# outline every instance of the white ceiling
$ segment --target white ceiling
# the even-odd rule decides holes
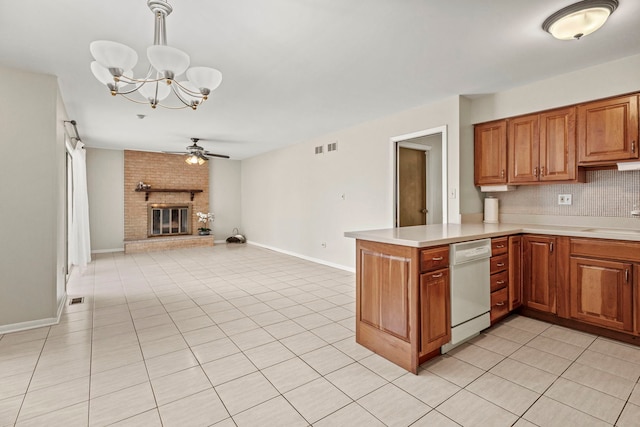
[[[88,47],[91,41],[101,39],[118,41],[134,48],[141,58],[134,74],[143,75],[147,66],[145,52],[153,37],[153,17],[144,0],[0,0],[0,65],[56,75],[70,118],[76,120],[83,142],[90,147],[148,150],[180,150],[190,144],[189,137],[201,137],[205,149],[242,159],[453,95],[477,95],[495,92],[608,61],[640,53],[640,0],[620,0],[620,6],[603,29],[579,41],[563,42],[554,39],[540,28],[544,18],[575,0],[172,0],[174,11],[167,19],[167,43],[190,53],[192,65],[207,65],[223,71],[223,83],[198,111],[153,109],[108,95],[107,89],[95,80],[88,66],[92,59]],[[148,115],[140,121],[135,114]]]

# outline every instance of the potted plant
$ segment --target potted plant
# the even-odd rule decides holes
[[[207,224],[214,221],[214,214],[209,212],[207,213],[197,212],[198,220],[198,222],[202,222],[203,224],[202,226],[198,228],[199,235],[209,235],[211,231],[211,229],[207,227]]]

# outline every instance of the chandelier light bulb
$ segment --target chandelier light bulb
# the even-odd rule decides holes
[[[108,70],[120,70],[119,76],[125,70],[133,69],[138,60],[138,55],[133,49],[123,44],[111,41],[99,40],[100,41],[95,41],[90,44],[90,51],[94,58],[100,65]]]
[[[151,65],[165,78],[172,79],[184,73],[190,65],[190,59],[188,55],[179,49],[168,46],[156,45],[147,47],[147,56]]]
[[[222,83],[222,73],[215,69],[207,67],[193,67],[187,70],[186,75],[188,79],[199,91],[205,95],[216,89]]]

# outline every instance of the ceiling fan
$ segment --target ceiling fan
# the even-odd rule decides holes
[[[230,157],[226,155],[212,153],[206,150],[202,147],[197,144],[200,138],[190,138],[193,144],[186,147],[186,152],[170,152],[166,151],[165,153],[174,154],[184,154],[186,157],[185,162],[189,164],[202,164],[209,160],[210,157],[215,157],[229,159]]]

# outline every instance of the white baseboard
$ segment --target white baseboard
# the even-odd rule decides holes
[[[5,325],[0,325],[0,334],[4,334],[9,333],[16,332],[43,327],[55,325],[59,323],[64,307],[66,303],[67,297],[66,292],[58,305],[56,317],[40,319],[29,321]]]
[[[93,250],[90,252],[93,254],[105,253],[124,252],[124,247],[122,248],[107,249]]]
[[[214,240],[214,244],[225,244],[226,242],[226,240]]]
[[[247,241],[247,244],[260,247],[274,251],[306,260],[338,269],[350,272],[355,273],[355,268],[350,267],[330,262],[320,259],[281,249],[267,245],[262,244],[250,241]]]

